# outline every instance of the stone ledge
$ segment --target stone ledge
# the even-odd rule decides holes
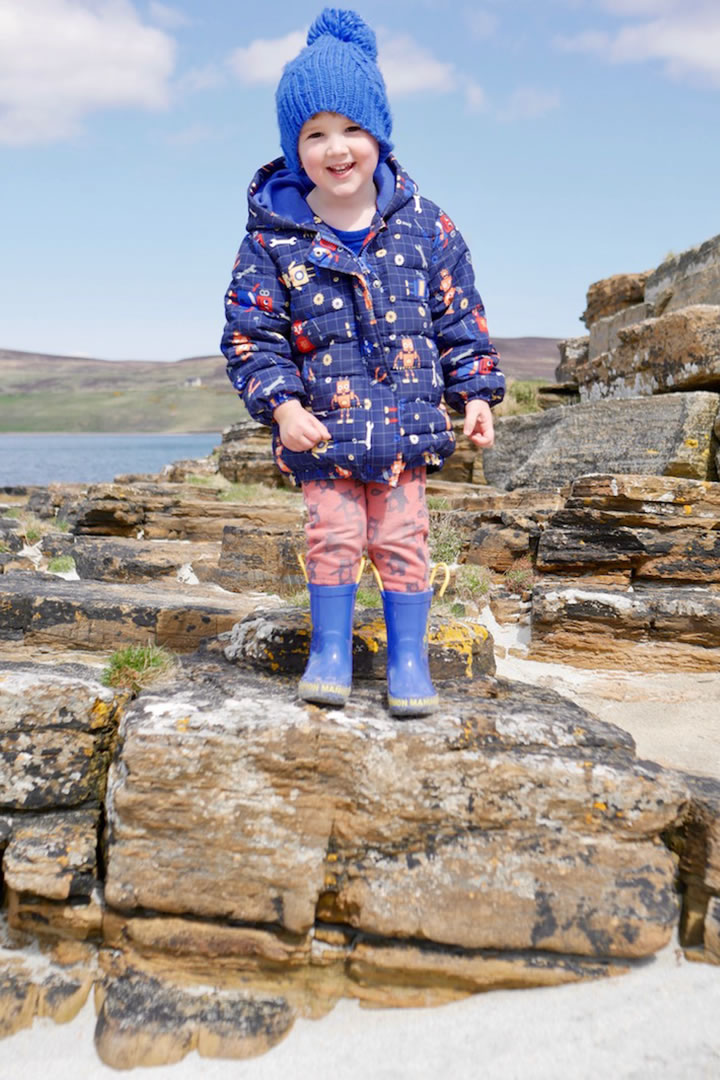
[[[309,611],[292,608],[255,612],[234,626],[224,652],[226,659],[236,662],[244,661],[261,670],[289,675],[302,675],[308,656],[312,631]],[[495,666],[492,637],[484,627],[476,622],[431,615],[428,630],[429,656],[431,674],[434,679],[468,679],[494,674]],[[369,609],[355,612],[353,632],[353,673],[355,678],[386,679],[387,641],[384,618],[381,610]]]

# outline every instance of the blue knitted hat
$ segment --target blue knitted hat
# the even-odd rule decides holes
[[[377,47],[375,34],[355,11],[325,8],[312,24],[307,37],[307,46],[285,67],[276,92],[276,104],[282,147],[287,167],[299,174],[301,170],[297,147],[300,130],[306,121],[319,112],[334,112],[348,117],[376,138],[380,148],[380,161],[384,160],[392,148],[390,140],[392,121],[383,78],[377,64]]]

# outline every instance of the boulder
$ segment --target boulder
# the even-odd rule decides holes
[[[652,308],[652,314],[658,315],[665,311],[675,311],[692,304],[720,305],[720,234],[693,248],[669,257],[649,275],[645,283],[644,299]]]
[[[99,1011],[95,1034],[95,1044],[99,1056],[104,1063],[116,1069],[127,1069],[175,1063],[195,1049],[201,1057],[248,1058],[262,1054],[278,1043],[291,1029],[295,1016],[287,1001],[278,995],[252,993],[244,990],[223,990],[211,985],[189,987],[168,977],[162,979],[131,967],[117,968],[105,977],[98,993]]]
[[[720,583],[720,484],[670,477],[616,476],[595,475],[581,478],[574,482],[564,509],[551,516],[539,539],[536,564],[537,570],[577,574],[629,570],[634,580],[643,578],[692,583]]]
[[[94,981],[94,965],[92,953],[74,949],[67,962],[36,951],[28,956],[21,947],[29,945],[29,940],[9,933],[3,921],[0,925],[0,1039],[32,1025],[36,1018],[47,1018],[59,1023],[68,1022],[76,1016],[87,1000]]]
[[[276,487],[287,486],[288,481],[277,467],[273,459],[271,439],[272,429],[260,424],[248,416],[224,431],[218,457],[218,469],[221,475],[233,483],[261,483]]]
[[[211,581],[232,592],[242,592],[249,588],[272,592],[296,590],[303,587],[304,579],[297,556],[305,551],[305,541],[303,528],[299,517],[294,524],[251,524],[226,525],[223,531],[221,550],[216,567],[204,566],[199,575],[202,580]]]
[[[108,858],[106,900],[113,910],[219,920],[302,935],[327,922],[379,937],[468,949],[493,949],[597,958],[649,955],[668,941],[675,919],[674,860],[656,840],[679,815],[688,793],[682,782],[634,758],[631,738],[549,691],[487,679],[444,690],[441,711],[431,719],[397,723],[384,712],[381,692],[369,684],[357,686],[344,712],[300,704],[286,683],[236,671],[233,677],[205,666],[203,678],[176,688],[172,698],[143,693],[125,714],[108,788]]]
[[[720,396],[713,393],[698,391],[624,400],[606,400],[533,414],[498,418],[495,447],[482,453],[484,475],[490,484],[501,489],[529,488],[543,490],[557,490],[580,475],[598,472],[680,476],[702,480],[716,478],[713,437]]]
[[[103,800],[109,755],[124,697],[99,683],[96,675],[81,667],[61,666],[51,668],[40,665],[4,662],[0,666],[0,808],[15,811],[41,811],[97,805]]]
[[[309,611],[292,608],[255,612],[234,626],[224,652],[226,659],[237,662],[246,662],[259,669],[289,675],[303,673],[307,661],[312,631]],[[428,628],[428,640],[430,671],[434,679],[468,679],[495,673],[495,665],[492,636],[478,623],[431,615]],[[386,679],[387,639],[384,617],[381,610],[366,609],[355,613],[353,632],[353,673],[356,678]]]
[[[667,668],[692,671],[717,670],[720,665],[720,591],[716,587],[678,586],[641,582],[625,589],[575,581],[545,580],[535,584],[532,595],[532,637],[528,658],[548,662],[557,662],[583,667],[606,667],[635,670],[661,671]]]
[[[589,337],[587,335],[563,340],[557,342],[561,360],[555,371],[555,378],[558,383],[571,385],[576,383],[575,374],[576,367],[584,364],[587,360],[589,344]]]
[[[294,524],[302,510],[302,500],[298,497],[296,506],[291,503],[282,503],[257,505],[222,500],[215,489],[167,483],[166,484],[96,485],[88,490],[87,497],[76,506],[73,517],[75,534],[104,536],[121,536],[150,540],[220,540],[226,524]]]
[[[66,581],[50,575],[15,572],[0,576],[0,639],[16,641],[33,648],[43,644],[58,649],[82,649],[111,652],[124,645],[153,643],[181,653],[193,651],[203,641],[226,631],[256,607],[257,597],[239,596],[208,587],[173,585],[125,584],[90,581]]]
[[[614,315],[618,312],[644,301],[645,285],[652,272],[646,272],[618,274],[591,284],[588,289],[586,309],[581,318],[589,330],[599,319]]]
[[[168,577],[175,579],[183,567],[192,567],[193,571],[215,566],[219,555],[218,542],[160,541],[140,541],[125,537],[66,536],[54,533],[44,539],[42,547],[44,553],[50,555],[70,555],[74,560],[79,579],[133,583],[145,582]]]
[[[701,389],[720,390],[720,305],[702,305],[698,304],[662,314],[655,318],[646,318],[642,312],[631,322],[619,323],[617,316],[607,339],[597,343],[592,339],[587,363],[575,365],[575,376],[580,388],[581,401],[593,401],[609,397],[634,397],[676,391]]]

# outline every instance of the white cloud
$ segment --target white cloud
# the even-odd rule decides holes
[[[191,21],[186,15],[174,8],[154,0],[149,4],[149,13],[152,20],[158,24],[169,29],[174,29],[191,25]]]
[[[439,60],[409,35],[392,35],[380,32],[378,63],[385,79],[389,95],[400,95],[423,91],[445,92],[455,89],[458,84],[458,74],[453,64]],[[228,59],[229,66],[236,76],[246,84],[276,84],[286,63],[297,55],[306,43],[307,30],[301,30],[273,39],[256,39],[247,46],[235,49]]]
[[[497,16],[485,10],[480,9],[465,12],[465,21],[472,35],[475,39],[482,40],[492,36],[497,28],[498,20]]]
[[[487,99],[484,89],[478,84],[472,80],[468,80],[465,85],[465,100],[468,111],[473,112],[481,112],[486,110],[488,106]]]
[[[192,93],[215,89],[224,84],[227,79],[227,73],[221,65],[209,64],[201,68],[192,68],[180,77],[176,85],[181,92],[188,92]]]
[[[560,106],[560,97],[556,92],[529,86],[522,86],[515,89],[505,105],[499,111],[499,118],[504,121],[509,122],[520,120],[538,118]]]
[[[126,0],[37,0],[22,5],[11,0],[0,0],[0,143],[19,145],[56,141],[79,133],[84,116],[95,110],[120,107],[161,108],[168,103],[168,81],[174,64],[174,43],[163,31],[141,24],[133,5]]]
[[[271,39],[257,39],[248,46],[235,49],[229,58],[230,68],[241,81],[247,84],[276,84],[286,63],[297,55],[306,43],[307,31],[293,31],[281,38]]]
[[[424,91],[441,92],[449,92],[458,86],[458,75],[454,64],[436,59],[431,52],[418,43],[410,35],[394,35],[380,34],[378,62],[384,77],[389,95],[401,95]]]
[[[613,32],[587,31],[571,37],[557,38],[556,43],[562,50],[595,53],[612,63],[633,63],[656,61],[663,63],[665,72],[671,78],[720,87],[720,6],[716,0],[610,0],[601,0],[600,5],[605,11],[625,19],[634,18],[631,24],[621,26]]]

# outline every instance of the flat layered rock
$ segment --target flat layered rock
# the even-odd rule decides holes
[[[26,647],[44,645],[60,649],[74,648],[112,652],[122,645],[154,643],[178,652],[192,652],[202,641],[227,631],[257,605],[255,599],[237,596],[207,587],[161,587],[145,584],[135,585],[88,581],[80,583],[37,574],[13,573],[0,576],[0,639],[22,642]]]
[[[595,340],[596,334],[591,334],[590,351],[587,364],[577,364],[574,374],[580,388],[581,401],[594,401],[605,398],[628,398],[681,390],[718,389],[720,385],[720,305],[692,305],[677,311],[667,312],[655,318],[647,318],[644,310],[615,316],[607,330],[607,340]]]
[[[230,661],[248,663],[261,670],[299,676],[304,670],[308,658],[312,631],[309,610],[287,609],[255,612],[233,627],[224,655]],[[495,666],[492,637],[484,626],[478,623],[431,615],[428,630],[428,645],[431,676],[435,679],[469,679],[494,674]],[[353,673],[356,678],[385,679],[387,660],[387,634],[382,610],[367,609],[355,613],[353,629]]]
[[[668,258],[651,273],[645,282],[644,299],[652,307],[655,314],[659,314],[663,311],[675,311],[692,304],[720,304],[720,234],[695,247]]]
[[[697,391],[623,400],[607,400],[534,414],[498,418],[495,447],[483,453],[483,469],[487,482],[500,489],[530,488],[542,490],[556,490],[580,476],[589,473],[625,473],[675,476],[701,480],[714,479],[716,467],[712,441],[720,397],[714,393]]]
[[[13,937],[3,921],[0,927],[0,1038],[4,1038],[32,1025],[37,1018],[47,1018],[59,1023],[66,1023],[75,1017],[87,1000],[94,981],[94,963],[90,953],[82,953],[77,961],[64,964],[56,961],[49,955],[37,954],[30,957],[23,955],[22,946],[28,944],[27,939]]]
[[[219,558],[220,545],[216,542],[160,541],[147,542],[123,537],[109,538],[53,534],[43,542],[43,552],[49,556],[66,555],[73,557],[79,579],[133,583],[139,583],[167,577],[176,577],[183,567],[195,569],[214,566]]]
[[[720,897],[716,897],[711,900],[708,910],[705,930],[704,945],[706,950],[709,955],[715,962],[720,963]]]
[[[586,309],[581,317],[588,329],[599,319],[607,317],[643,301],[645,294],[645,284],[653,271],[646,271],[638,273],[617,274],[592,284],[588,287]]]
[[[251,588],[271,591],[299,589],[305,584],[297,555],[305,552],[305,537],[300,519],[293,524],[269,524],[249,523],[241,525],[228,525],[223,530],[221,550],[216,567],[200,569],[201,579],[212,581],[229,591],[240,592]]]
[[[277,995],[264,995],[241,990],[217,990],[212,985],[187,987],[168,978],[160,979],[141,971],[126,968],[120,972],[108,974],[102,984],[99,995],[100,1005],[95,1034],[95,1045],[102,1062],[118,1070],[175,1063],[195,1049],[201,1057],[248,1058],[264,1053],[279,1042],[291,1029],[295,1015],[285,999]]]
[[[79,502],[73,513],[73,531],[78,535],[122,536],[148,540],[168,539],[175,540],[220,540],[225,525],[242,523],[263,524],[295,524],[302,509],[302,500],[298,500],[297,508],[291,504],[257,505],[222,500],[216,490],[198,485],[156,484],[119,485],[115,484],[95,485],[88,489],[86,498]]]
[[[55,670],[34,665],[0,663],[0,808],[7,810],[35,811],[77,807],[87,803],[99,804],[103,799],[110,749],[120,715],[123,698],[87,671]]]
[[[717,670],[720,663],[720,591],[712,587],[674,586],[639,582],[630,589],[618,589],[576,581],[553,580],[536,583],[532,596],[532,637],[529,658],[584,667],[614,667],[635,670],[662,670],[669,666],[676,670]]]
[[[720,484],[667,477],[620,476],[584,476],[573,483],[565,509],[551,516],[539,539],[536,564],[538,570],[569,573],[604,572],[611,570],[629,570],[634,579],[657,579],[669,582],[720,583]]]
[[[109,833],[106,899],[111,909],[236,922],[302,935],[328,920],[364,933],[470,948],[506,949],[591,957],[643,956],[667,943],[677,912],[673,886],[676,863],[657,838],[678,817],[689,793],[682,781],[634,758],[632,739],[555,694],[518,684],[481,680],[444,693],[440,713],[429,719],[399,723],[386,716],[379,688],[358,684],[344,712],[300,704],[286,683],[240,672],[231,675],[207,671],[204,677],[176,690],[172,699],[145,693],[126,712],[109,783],[107,806]]]
[[[66,900],[72,896],[88,897],[97,883],[97,855],[99,808],[92,810],[67,811],[28,818],[19,818],[14,827],[13,834],[3,857],[2,870],[6,885],[18,892],[25,892],[55,900]]]

